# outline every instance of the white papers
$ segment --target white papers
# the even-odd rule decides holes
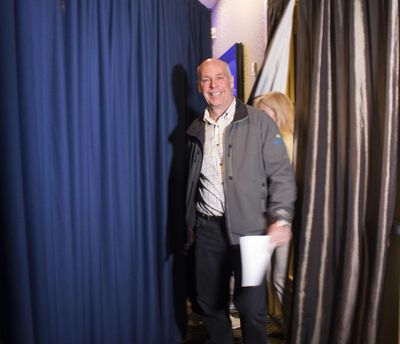
[[[255,236],[245,236],[239,238],[242,267],[242,285],[243,287],[260,285],[265,277],[266,270],[270,263],[272,252],[273,254],[274,247],[269,244],[270,236],[268,235],[259,235]]]

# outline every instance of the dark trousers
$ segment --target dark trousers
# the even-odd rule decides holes
[[[266,290],[265,281],[261,286],[253,287],[241,287],[241,271],[240,250],[239,246],[233,246],[229,243],[224,219],[215,221],[198,217],[196,224],[195,258],[197,302],[202,312],[203,321],[209,338],[207,343],[222,344],[233,344],[233,337],[229,315],[229,285],[230,277],[233,273],[235,278],[234,303],[240,315],[243,344],[265,344],[267,340],[266,331]]]

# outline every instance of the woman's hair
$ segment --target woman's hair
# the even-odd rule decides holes
[[[267,107],[271,109],[275,112],[275,120],[278,127],[281,132],[285,132],[289,133],[293,135],[294,129],[294,107],[292,101],[284,94],[280,92],[271,92],[261,96],[254,99],[253,104],[256,108],[263,109],[263,107]]]

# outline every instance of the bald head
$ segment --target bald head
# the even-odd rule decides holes
[[[215,58],[209,58],[205,60],[198,66],[197,71],[198,81],[200,81],[200,77],[202,68],[207,66],[210,65],[218,65],[225,70],[225,72],[228,76],[232,76],[229,65],[225,62],[219,59]]]
[[[212,58],[206,60],[200,64],[197,71],[198,73],[198,89],[205,99],[208,105],[208,108],[212,117],[216,120],[224,113],[232,102],[234,97],[233,96],[234,80],[227,63],[218,59]]]

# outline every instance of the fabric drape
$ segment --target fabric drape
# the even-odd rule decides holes
[[[278,91],[283,93],[287,92],[290,56],[291,50],[292,28],[295,4],[295,0],[290,0],[287,4],[274,32],[274,34],[268,42],[267,48],[264,61],[250,96],[250,100],[255,97],[260,96],[272,91]]]
[[[267,41],[269,42],[275,34],[275,32],[279,25],[280,25],[281,19],[290,0],[267,0],[267,36],[268,34]]]
[[[204,6],[193,0],[49,1],[6,1],[0,4],[0,156],[1,164],[0,187],[0,336],[5,343],[174,343],[180,340],[174,308],[173,279],[173,261],[167,246],[168,201],[171,162],[176,152],[169,138],[176,127],[181,137],[184,133],[186,108],[196,109],[201,102],[196,96],[177,92],[187,87],[195,89],[195,65],[211,54],[209,37],[210,13]],[[182,79],[174,80],[174,71],[178,67]]]
[[[396,177],[398,161],[399,93],[399,14],[398,1],[359,0],[345,1],[299,1],[297,59],[298,67],[296,105],[297,133],[297,176],[300,196],[296,218],[297,263],[291,334],[291,343],[375,343],[388,243],[392,226],[396,194]]]

